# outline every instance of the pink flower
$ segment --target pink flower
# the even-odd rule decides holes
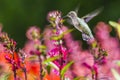
[[[71,67],[67,72],[66,74],[69,78],[70,76],[72,80],[74,77],[81,76],[91,77],[91,70],[87,68],[87,67],[82,64],[85,63],[86,63],[90,66],[92,66],[94,62],[93,57],[88,50],[84,50],[82,49],[82,45],[80,41],[76,41],[73,39],[71,34],[69,33],[64,36],[65,43],[70,52],[70,54],[68,54],[68,61],[72,61],[70,60],[74,61],[73,65]],[[65,31],[66,30],[68,30],[68,28],[64,26],[64,27],[61,28]]]
[[[49,12],[47,16],[47,20],[52,24],[59,25],[57,24],[61,23],[62,18],[61,17],[61,12],[59,11],[53,11]]]
[[[34,42],[32,41],[27,41],[23,49],[25,52],[26,53],[28,54],[26,55],[31,54],[31,51],[36,51],[36,49],[35,44],[40,45],[41,45],[41,42],[39,41]]]
[[[108,25],[103,22],[99,22],[96,27],[95,30],[95,34],[98,42],[100,46],[108,52],[108,57],[107,55],[106,60],[107,62],[103,65],[99,65],[98,68],[98,73],[99,77],[103,77],[101,76],[102,74],[104,78],[104,76],[109,76],[109,78],[113,78],[112,74],[111,73],[111,68],[115,68],[115,69],[119,70],[119,69],[115,63],[115,61],[120,59],[119,55],[120,56],[119,52],[120,54],[120,44],[117,38],[116,37],[112,37],[110,34],[111,28],[108,26],[110,25]]]
[[[39,39],[40,37],[40,29],[35,26],[33,26],[29,28],[26,34],[27,38],[30,40],[35,40],[35,41]]]

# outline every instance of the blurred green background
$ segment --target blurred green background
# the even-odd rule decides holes
[[[96,17],[89,22],[88,24],[89,24],[91,28],[95,26],[99,21],[105,21],[107,24],[109,20],[113,20],[117,21],[119,19],[120,15],[120,0],[0,0],[0,23],[4,24],[3,25],[3,30],[9,34],[11,38],[15,39],[17,42],[19,47],[22,47],[26,40],[25,32],[29,27],[34,25],[38,26],[43,30],[47,24],[49,24],[46,19],[47,13],[50,11],[54,10],[58,10],[62,11],[64,17],[69,11],[73,10],[79,5],[80,5],[79,12],[79,16],[82,16],[102,6],[104,6],[104,10]],[[76,34],[75,32],[74,34]]]

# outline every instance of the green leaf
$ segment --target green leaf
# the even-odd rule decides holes
[[[73,31],[75,29],[71,29],[67,30],[58,36],[53,36],[49,39],[54,40],[58,40],[62,39],[64,35],[69,33]]]
[[[79,80],[80,78],[81,77],[77,77],[72,80]]]
[[[49,38],[52,40],[60,40],[63,36],[64,35],[60,35],[58,36],[53,36]]]
[[[117,63],[116,64],[119,66],[120,66],[120,60],[115,62]]]
[[[64,32],[63,31],[63,35],[67,34],[73,31],[75,29],[71,29],[67,30]]]
[[[68,69],[73,63],[73,61],[69,62],[66,66],[65,65],[61,71],[61,73],[60,73],[62,78],[63,78],[65,73]]]
[[[51,68],[49,65],[47,66],[46,67],[48,74],[50,74]]]
[[[28,59],[31,60],[36,60],[37,58],[37,56],[35,55],[30,56]]]
[[[46,49],[46,46],[44,45],[37,45],[34,47],[41,49]]]
[[[116,80],[120,80],[120,75],[119,74],[115,69],[111,69],[112,73]]]
[[[116,27],[120,26],[120,24],[117,23],[113,21],[109,21],[109,23],[112,27],[116,28]]]
[[[0,77],[0,80],[8,80],[8,79],[10,75],[10,73],[4,73],[6,74],[2,74],[4,75]]]
[[[89,80],[87,78],[83,76],[80,76],[73,79],[74,80]]]
[[[56,57],[52,57],[47,59],[43,61],[43,64],[45,64],[49,66],[54,68],[59,71],[59,68],[56,66],[57,65],[52,62],[53,61],[62,57],[58,56],[54,56]]]
[[[58,71],[59,71],[59,68],[56,66],[57,65],[52,62],[47,62],[49,63],[44,63],[47,65],[54,68]]]
[[[43,64],[45,64],[49,62],[51,62],[55,60],[60,58],[60,56],[54,56],[56,57],[51,57],[43,61]]]

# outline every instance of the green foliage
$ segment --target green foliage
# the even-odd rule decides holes
[[[72,80],[90,80],[86,78],[87,77],[81,76],[79,77],[77,77]]]
[[[10,73],[6,73],[0,77],[0,80],[8,80],[10,75],[12,75]]]
[[[116,63],[119,67],[120,65],[120,60],[116,61]]]
[[[56,57],[51,57],[43,61],[43,64],[45,64],[53,61],[60,58],[60,56],[54,56]]]
[[[51,67],[54,68],[58,71],[59,71],[59,69],[53,62],[49,62],[47,63],[45,64]]]
[[[50,74],[51,67],[49,65],[47,66],[46,67],[48,74]]]
[[[120,24],[118,24],[118,23],[113,21],[109,21],[109,23],[112,27],[116,28],[116,27],[120,26]]]
[[[119,74],[115,69],[111,69],[112,73],[116,80],[120,80],[120,75]]]
[[[72,80],[79,80],[80,78],[81,77],[77,77]]]
[[[71,29],[67,30],[58,36],[52,36],[51,39],[54,40],[59,40],[63,38],[64,36],[65,35],[73,31],[75,29]]]
[[[73,63],[73,61],[69,62],[67,65],[66,63],[66,67],[65,65],[61,71],[61,73],[60,73],[62,78],[63,78],[65,73],[68,69]]]
[[[60,58],[60,56],[54,56],[56,57],[51,57],[43,61],[43,64],[45,64],[50,67],[52,67],[59,71],[59,68],[51,61],[53,61]]]

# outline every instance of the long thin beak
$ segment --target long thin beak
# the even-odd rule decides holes
[[[65,16],[61,17],[64,19],[68,17],[66,14]]]

